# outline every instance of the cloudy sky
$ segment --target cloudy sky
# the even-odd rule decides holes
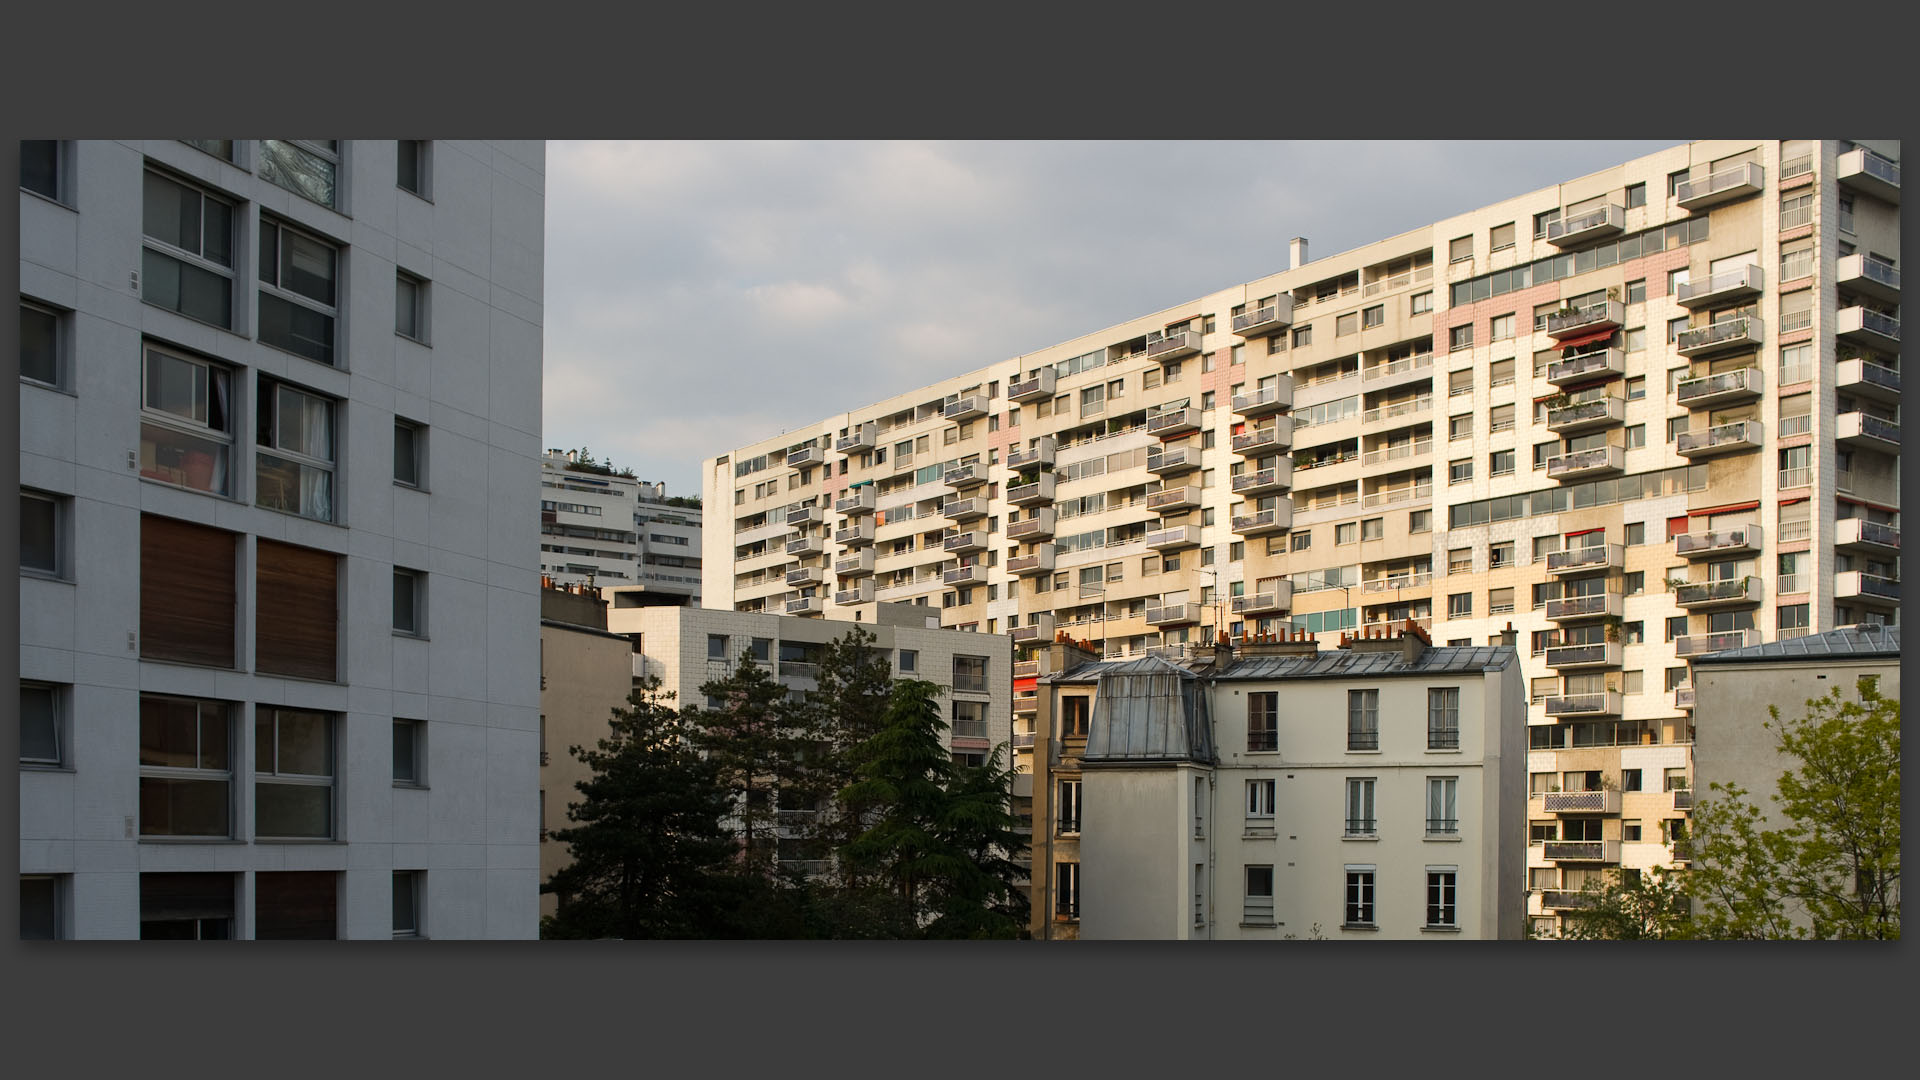
[[[700,462],[706,457],[933,381],[1047,346],[1288,267],[1288,239],[1304,235],[1314,260],[1673,145],[1662,141],[1498,143],[1237,142],[1229,143],[964,142],[938,143],[553,142],[548,144],[544,445],[582,447],[678,494],[700,495]]]

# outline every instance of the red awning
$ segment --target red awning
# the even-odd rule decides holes
[[[1761,504],[1757,501],[1750,501],[1741,503],[1709,508],[1690,510],[1688,516],[1708,516],[1757,509]]]
[[[1612,337],[1616,331],[1612,328],[1594,331],[1560,340],[1556,343],[1556,347],[1563,350],[1575,348]]]

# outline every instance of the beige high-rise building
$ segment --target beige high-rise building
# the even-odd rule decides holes
[[[1109,657],[1139,656],[1152,647],[1414,620],[1439,644],[1484,644],[1514,626],[1528,688],[1530,839],[1524,888],[1536,931],[1555,929],[1554,899],[1606,868],[1668,864],[1680,810],[1662,788],[1691,769],[1689,657],[1897,615],[1899,172],[1897,142],[1724,140],[1682,145],[1313,262],[1296,239],[1289,269],[790,430],[705,462],[704,604],[808,616],[878,599],[937,607],[943,625],[1014,637],[1016,714],[1031,724],[1039,647],[1064,632]],[[1022,726],[1027,770],[1050,733]]]

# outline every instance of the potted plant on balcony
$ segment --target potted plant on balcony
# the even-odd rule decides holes
[[[1605,616],[1603,621],[1606,640],[1610,643],[1617,643],[1621,640],[1623,621],[1621,617],[1609,614]]]

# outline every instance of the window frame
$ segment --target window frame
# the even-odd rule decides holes
[[[1343,838],[1377,838],[1377,777],[1347,777],[1344,786],[1345,791]],[[1355,817],[1356,810],[1363,815]]]
[[[55,581],[71,581],[72,567],[69,540],[71,513],[70,497],[23,486],[19,492],[22,505],[20,516],[21,536],[19,572],[23,576]],[[45,504],[50,544],[49,556],[51,565],[44,566],[27,564],[28,550],[26,532],[29,520],[25,503]]]
[[[136,814],[138,818],[137,835],[140,841],[195,842],[236,838],[237,830],[235,798],[239,773],[237,762],[239,748],[236,736],[241,707],[229,701],[143,692],[138,696],[142,707],[149,701],[193,704],[197,709],[195,720],[195,766],[149,764],[136,752],[136,770],[140,785]],[[225,789],[223,812],[226,831],[205,833],[148,832],[150,822],[145,812],[147,780],[222,784]],[[223,729],[225,768],[207,768],[197,763],[204,758],[205,732],[210,721]],[[146,717],[143,709],[140,721],[142,728],[140,740],[144,745]]]
[[[1376,752],[1380,749],[1379,740],[1379,690],[1375,688],[1348,689],[1347,716],[1347,752]]]
[[[393,571],[396,607],[392,629],[393,635],[427,640],[426,584],[427,572],[395,565]],[[411,591],[412,617],[411,625],[403,628],[399,623],[399,615],[397,608],[403,578],[409,583]]]
[[[236,332],[236,312],[239,281],[239,245],[244,217],[241,200],[149,164],[143,169],[142,184],[141,261],[139,282],[141,302],[199,323]],[[226,281],[226,322],[214,322],[147,297],[152,276],[147,263],[147,253],[172,260],[184,266],[220,277]],[[179,246],[174,241],[150,233],[145,214],[146,186],[148,176],[199,195],[198,219],[200,223],[199,250],[190,250]],[[207,254],[207,202],[222,206],[227,215],[225,264]]]
[[[395,463],[394,484],[422,492],[430,489],[427,483],[427,425],[396,415],[394,419],[395,435],[394,459]],[[399,434],[402,429],[409,431],[411,468],[414,476],[410,479],[400,476],[401,450],[399,443]]]
[[[396,140],[396,188],[426,202],[432,203],[432,140]],[[409,155],[413,158],[416,186],[409,187],[405,182],[404,163]]]
[[[70,710],[70,686],[25,678],[19,680],[22,699],[19,713],[20,729],[20,743],[19,766],[25,770],[71,771],[73,767],[69,759],[70,740],[67,729]],[[52,744],[52,756],[27,756],[26,749],[30,712],[24,699],[30,693],[44,692],[47,700],[47,740]]]
[[[1278,752],[1278,730],[1277,691],[1255,691],[1247,694],[1247,752],[1253,753]],[[1256,717],[1265,722],[1256,726]],[[1261,705],[1256,710],[1256,700]]]
[[[1276,816],[1277,780],[1270,778],[1257,778],[1246,780],[1246,794],[1245,817],[1251,821],[1262,821],[1271,822]]]
[[[431,347],[430,322],[429,280],[421,276],[397,267],[395,272],[396,290],[396,308],[395,331],[397,336],[426,347]],[[411,332],[401,324],[402,313],[410,313],[412,321]],[[405,290],[412,289],[410,302]]]
[[[426,934],[423,925],[423,895],[426,870],[393,870],[393,913],[392,938],[397,939],[426,939]],[[403,929],[401,917],[402,907],[400,886],[403,879],[406,883],[406,904],[407,918]]]
[[[1458,751],[1460,747],[1460,725],[1461,691],[1460,687],[1429,687],[1428,694],[1427,750],[1432,751]]]
[[[1428,838],[1458,838],[1461,832],[1458,806],[1459,776],[1431,776],[1426,778],[1425,803],[1426,814],[1424,835]],[[1442,814],[1437,817],[1433,814],[1437,808]],[[1453,815],[1446,816],[1450,809]]]
[[[338,794],[338,781],[341,733],[340,714],[320,710],[298,709],[263,704],[255,707],[255,738],[253,779],[254,841],[260,842],[303,841],[332,841],[338,837],[340,809]],[[325,834],[270,834],[263,831],[260,816],[263,804],[261,786],[324,788],[328,794]],[[324,774],[281,772],[280,747],[280,723],[282,714],[300,714],[322,718],[324,726],[323,741],[328,771]],[[272,749],[261,746],[264,726],[272,732]],[[263,761],[262,754],[271,755]]]
[[[1425,930],[1459,930],[1458,913],[1458,869],[1429,867],[1426,872]]]
[[[334,139],[334,148],[329,150],[318,140],[258,139],[258,151],[255,156],[254,174],[262,180],[324,208],[343,213],[341,176],[344,163],[344,143]],[[274,154],[281,146],[316,159],[328,169],[329,200],[323,201],[278,175],[282,167]]]
[[[990,670],[989,657],[957,654],[952,657],[952,690],[956,692],[973,693],[987,693]],[[972,670],[976,664],[978,668],[977,674]]]
[[[18,301],[22,313],[20,351],[21,367],[19,378],[28,384],[65,393],[71,393],[71,312],[24,296]],[[26,371],[26,343],[27,315],[29,311],[49,320],[51,379],[43,379]]]
[[[283,341],[270,340],[266,335],[266,318],[263,314],[256,316],[255,339],[261,344],[315,363],[345,371],[341,329],[341,303],[345,288],[343,271],[346,263],[346,245],[283,218],[261,213],[258,224],[260,255],[256,274],[258,298],[262,301],[272,299],[316,314],[325,319],[328,333],[324,359],[302,351],[293,337],[289,319],[289,337]],[[282,281],[285,263],[291,256],[285,241],[288,234],[326,249],[332,259],[328,280],[332,300],[325,301],[298,291]],[[273,245],[272,259],[267,258],[266,248],[271,234]]]
[[[430,787],[426,766],[427,723],[424,719],[393,717],[394,746],[396,751],[404,737],[409,745],[410,766],[409,775],[403,776],[398,773],[399,761],[397,753],[391,762],[392,786],[398,788],[424,790]],[[542,733],[544,738],[544,715]]]
[[[1371,865],[1348,864],[1344,869],[1343,912],[1343,928],[1377,929],[1376,894],[1376,868]]]
[[[1243,864],[1243,901],[1242,924],[1254,926],[1275,925],[1276,887],[1275,868],[1273,864]],[[1257,872],[1264,872],[1264,892],[1255,892]]]
[[[254,468],[254,505],[277,512],[328,523],[337,523],[340,506],[338,475],[341,421],[339,400],[288,382],[262,375],[257,379]],[[326,405],[326,446],[334,457],[320,458],[302,450],[289,448],[280,444],[285,424],[283,417],[283,392]],[[303,482],[297,486],[304,488],[304,469],[315,469],[326,478],[324,514],[307,513],[303,508],[304,496],[298,496],[294,508],[273,505],[263,499],[264,475],[269,460],[279,460],[293,467],[292,475]]]
[[[140,422],[143,428],[149,425],[215,445],[215,468],[224,453],[223,485],[203,488],[140,468],[141,479],[224,498],[236,498],[235,479],[239,445],[238,435],[239,392],[245,380],[240,369],[149,341],[142,342]],[[207,420],[203,422],[153,405],[153,360],[155,356],[205,371],[207,394],[204,404]],[[214,407],[223,395],[225,399],[224,429],[213,426]],[[143,430],[141,436],[142,455],[149,439]],[[155,442],[156,470],[159,444]],[[201,405],[197,397],[192,407]]]

